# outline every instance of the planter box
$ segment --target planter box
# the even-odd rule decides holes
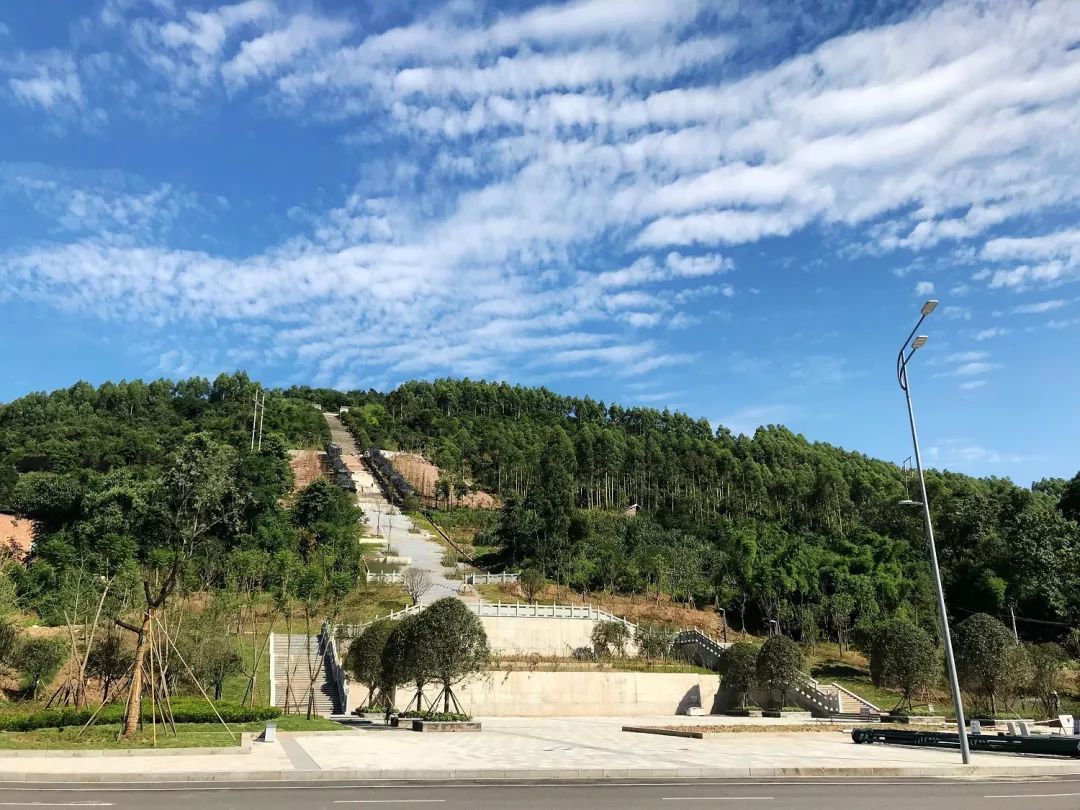
[[[763,717],[763,711],[758,709],[729,709],[716,712],[720,715],[732,717]]]
[[[481,731],[481,723],[473,721],[433,721],[417,719],[412,720],[412,730],[418,732],[437,732],[444,733],[477,732]]]
[[[780,718],[789,719],[812,720],[812,713],[807,711],[791,711],[769,710],[763,710],[761,716],[767,718]]]

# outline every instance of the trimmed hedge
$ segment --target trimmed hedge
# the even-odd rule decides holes
[[[472,720],[471,716],[464,714],[452,712],[447,713],[433,712],[423,712],[414,710],[399,713],[398,716],[402,718],[441,722],[462,722]]]
[[[0,717],[0,731],[32,731],[38,729],[85,725],[93,715],[93,709],[60,708],[44,710],[25,715]],[[281,710],[273,707],[249,707],[223,702],[215,704],[222,718],[228,723],[257,722],[276,718],[281,715]],[[174,720],[178,723],[218,723],[218,718],[214,711],[204,700],[182,698],[172,702]],[[96,724],[120,723],[123,718],[124,707],[120,704],[111,704],[97,713]],[[151,721],[151,707],[149,701],[144,701],[142,716],[145,721]]]

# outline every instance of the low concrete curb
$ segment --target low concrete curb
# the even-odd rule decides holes
[[[307,782],[405,782],[586,781],[641,779],[811,778],[832,777],[990,778],[1003,777],[1080,776],[1080,763],[1048,762],[1037,766],[991,765],[919,767],[794,767],[757,768],[748,767],[651,769],[645,768],[610,769],[544,770],[362,770],[340,769],[333,770],[239,771],[172,773],[121,773],[87,774],[50,772],[0,774],[0,783],[63,783],[67,784],[152,783]]]
[[[12,758],[90,758],[147,757],[164,757],[251,754],[252,742],[255,734],[251,732],[240,732],[240,744],[235,746],[196,748],[120,749],[62,749],[40,750],[0,750],[0,760]],[[0,781],[4,780],[3,772],[0,770]]]

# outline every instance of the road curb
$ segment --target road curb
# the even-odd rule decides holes
[[[641,779],[813,778],[832,777],[864,777],[923,778],[1080,776],[1080,763],[1049,762],[1044,765],[1020,767],[1015,765],[985,766],[981,765],[922,767],[789,767],[667,768],[508,770],[364,770],[342,769],[311,771],[242,771],[158,773],[104,773],[12,772],[0,774],[0,783],[74,784],[190,783],[279,782],[404,782],[409,783],[444,782],[497,781],[560,782]]]

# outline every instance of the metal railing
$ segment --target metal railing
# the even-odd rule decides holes
[[[348,694],[349,688],[348,675],[344,667],[344,662],[337,645],[333,627],[328,621],[324,621],[320,631],[320,638],[327,676],[338,692],[340,712],[346,712],[348,704]]]

